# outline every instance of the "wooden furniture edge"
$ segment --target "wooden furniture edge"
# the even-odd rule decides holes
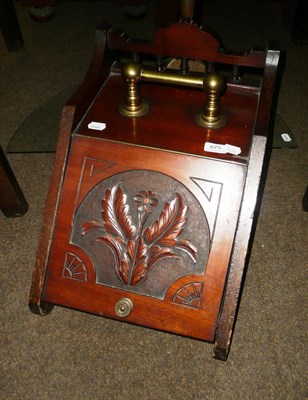
[[[106,23],[96,30],[96,44],[91,62],[85,78],[77,91],[66,103],[62,112],[60,127],[53,172],[50,181],[45,209],[43,217],[43,223],[40,236],[29,297],[29,306],[32,312],[41,315],[47,315],[52,309],[54,305],[46,303],[42,299],[42,295],[51,242],[63,179],[68,156],[71,134],[96,96],[102,84],[108,75],[111,64],[110,56],[107,45],[107,35],[108,25]]]
[[[251,148],[250,161],[248,168],[243,197],[243,201],[239,217],[238,226],[234,242],[233,255],[231,260],[224,293],[219,317],[216,329],[214,352],[214,358],[224,361],[227,359],[230,347],[241,295],[241,290],[243,286],[243,280],[249,257],[249,252],[252,244],[254,229],[258,216],[258,203],[261,199],[269,162],[272,145],[272,132],[273,112],[275,111],[276,91],[278,84],[276,78],[279,71],[280,50],[268,48],[267,52],[266,63],[259,101],[259,108],[261,111],[257,116],[254,135]]]
[[[75,108],[72,106],[65,106],[62,113],[59,134],[59,138],[57,146],[53,172],[51,177],[43,219],[43,223],[41,231],[33,274],[29,300],[29,306],[32,312],[41,315],[45,315],[49,313],[53,306],[41,300],[44,283],[46,269],[49,255],[49,251],[56,215],[63,178],[64,171],[68,154],[70,138],[74,118]]]
[[[249,165],[246,179],[242,205],[239,218],[238,225],[234,242],[225,291],[223,296],[222,305],[216,330],[214,352],[214,358],[224,361],[227,359],[231,342],[237,312],[239,304],[241,290],[245,267],[248,261],[248,254],[247,250],[249,247],[251,234],[254,221],[254,211],[257,203],[258,193],[258,189],[261,179],[264,156],[267,141],[265,136],[254,136],[251,151],[251,161]]]
[[[259,103],[258,108],[260,112],[258,111],[255,127],[254,134],[256,135],[269,136],[269,139],[271,139],[269,133],[271,133],[271,123],[273,120],[273,112],[270,110],[275,110],[276,104],[276,97],[277,89],[279,85],[279,80],[276,78],[281,69],[280,67],[281,55],[280,51],[270,44],[269,48],[267,50],[267,55],[265,64],[264,73],[261,89]]]

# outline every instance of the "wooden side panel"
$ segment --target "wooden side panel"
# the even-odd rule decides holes
[[[69,142],[74,116],[75,107],[70,106],[66,106],[63,111],[55,160],[55,168],[50,182],[46,205],[43,220],[44,222],[41,231],[32,280],[29,299],[29,306],[32,312],[42,315],[45,315],[49,313],[53,306],[41,300],[41,296],[44,283],[48,260],[51,241],[53,233],[55,218],[60,194],[60,190],[62,186],[64,171],[68,154]]]
[[[248,169],[244,192],[243,201],[239,217],[239,222],[235,238],[230,265],[221,312],[219,318],[215,340],[215,344],[214,357],[221,360],[226,360],[229,351],[237,312],[239,303],[245,266],[248,260],[248,251],[251,238],[252,227],[256,217],[255,212],[265,152],[266,144],[266,138],[261,136],[255,136],[253,139],[250,162]]]
[[[98,92],[102,83],[106,78],[110,72],[111,60],[107,49],[106,34],[108,27],[101,27],[96,33],[96,45],[92,60],[84,80],[77,92],[67,103],[63,110],[62,115],[56,152],[54,168],[49,187],[44,215],[43,222],[30,291],[29,304],[30,309],[35,313],[42,315],[48,314],[52,308],[52,305],[42,301],[41,297],[45,279],[50,246],[53,234],[54,225],[60,193],[63,181],[69,149],[71,133],[76,125],[78,124]]]

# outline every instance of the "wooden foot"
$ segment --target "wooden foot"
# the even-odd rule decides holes
[[[54,306],[53,304],[44,302],[40,302],[36,304],[32,303],[29,303],[29,307],[31,311],[35,314],[42,316],[46,316],[47,315],[51,312]]]

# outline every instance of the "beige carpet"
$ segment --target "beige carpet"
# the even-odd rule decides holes
[[[41,318],[31,313],[27,305],[28,295],[46,194],[53,163],[53,154],[10,154],[9,159],[29,203],[29,212],[20,219],[7,219],[0,215],[0,266],[1,270],[0,353],[0,399],[11,400],[88,400],[131,400],[136,399],[159,400],[187,400],[280,399],[301,400],[307,398],[307,264],[308,214],[302,213],[301,200],[308,182],[307,166],[308,88],[308,46],[294,46],[282,28],[278,3],[248,1],[234,2],[218,0],[206,3],[205,22],[217,28],[227,47],[242,49],[253,44],[263,45],[268,38],[280,39],[288,55],[278,105],[278,112],[288,123],[295,135],[298,145],[298,149],[273,151],[270,168],[231,351],[228,361],[224,363],[211,359],[213,346],[205,343],[97,317],[57,307],[49,316]],[[54,95],[81,81],[86,71],[93,48],[94,29],[101,19],[110,19],[119,26],[127,22],[120,9],[116,9],[112,1],[62,1],[58,6],[54,20],[47,24],[34,24],[28,16],[28,11],[16,2],[17,11],[25,41],[25,48],[16,53],[8,53],[0,41],[0,144],[5,148],[13,134],[28,115]],[[128,28],[140,36],[145,28],[130,22]],[[145,26],[151,28],[150,17]]]

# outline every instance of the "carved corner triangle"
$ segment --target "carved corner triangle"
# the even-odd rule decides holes
[[[206,217],[208,222],[212,238],[214,235],[215,227],[218,213],[223,185],[221,182],[217,182],[195,177],[191,177],[191,179],[194,183],[201,191],[207,203],[207,213]]]
[[[92,159],[86,158],[86,163],[88,163],[90,167],[89,175],[91,178],[97,175],[101,172],[111,167],[116,164],[114,162],[99,160]]]

